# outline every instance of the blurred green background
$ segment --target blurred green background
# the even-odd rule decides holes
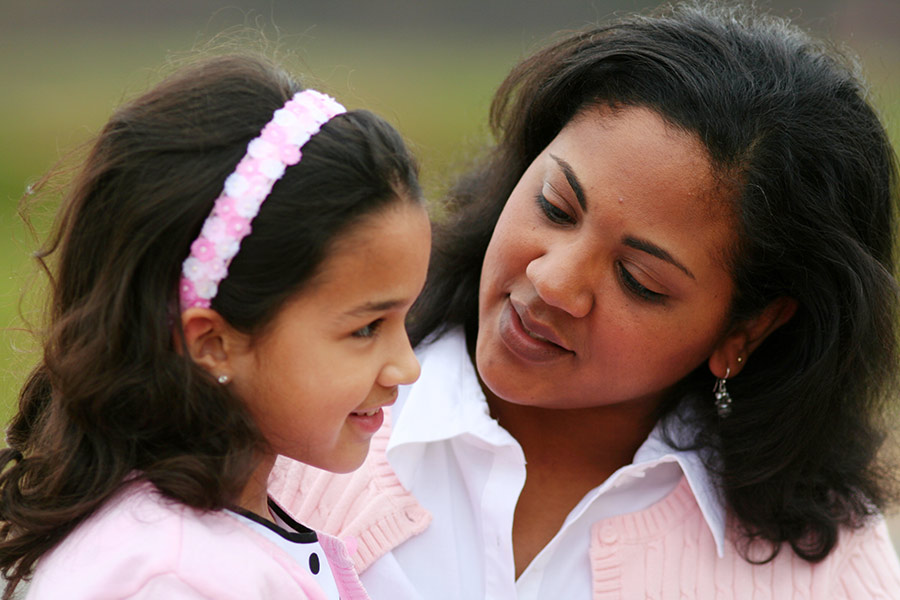
[[[218,40],[242,40],[246,48],[264,48],[313,85],[331,93],[351,108],[364,107],[383,115],[400,129],[418,154],[428,196],[438,198],[447,183],[487,143],[486,116],[491,94],[513,64],[558,29],[579,27],[622,11],[645,10],[656,3],[633,0],[560,0],[541,2],[466,0],[451,2],[415,2],[411,0],[340,1],[274,0],[253,2],[205,0],[110,1],[0,0],[0,227],[0,421],[6,422],[14,409],[17,390],[37,356],[22,319],[39,323],[39,286],[20,303],[23,291],[38,278],[29,255],[38,246],[16,214],[22,192],[63,156],[93,135],[117,105],[148,87],[164,73],[168,64]],[[756,3],[857,51],[872,85],[874,103],[882,110],[896,146],[900,138],[900,47],[895,39],[900,28],[900,0],[774,0]],[[35,217],[39,230],[44,230],[53,206],[42,206]]]

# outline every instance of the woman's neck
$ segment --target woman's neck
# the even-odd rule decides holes
[[[631,462],[636,451],[647,437],[655,424],[655,403],[641,403],[580,409],[550,409],[519,405],[501,400],[485,389],[492,416],[519,442],[525,455],[527,474],[524,486],[517,501],[513,524],[513,544],[516,578],[559,530],[568,514],[589,491],[598,486],[619,468]]]
[[[656,423],[656,403],[637,402],[630,404],[573,409],[552,409],[521,405],[502,400],[485,388],[491,414],[522,446],[530,471],[535,468],[574,470],[585,476],[602,477],[593,484],[598,485],[617,469],[631,462],[636,451],[646,439]]]

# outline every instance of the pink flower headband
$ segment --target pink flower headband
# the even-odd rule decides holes
[[[287,166],[298,164],[301,158],[301,148],[330,119],[347,111],[344,107],[332,98],[315,90],[305,90],[296,94],[283,107],[275,112],[272,119],[262,130],[260,136],[248,143],[247,152],[231,175],[225,181],[223,191],[216,200],[212,211],[203,224],[200,235],[191,245],[190,253],[183,263],[179,289],[181,311],[194,307],[209,307],[218,290],[219,283],[227,276],[230,263],[239,250],[241,241],[251,232],[250,224],[274,185],[283,175]]]

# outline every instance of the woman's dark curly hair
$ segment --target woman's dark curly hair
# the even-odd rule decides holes
[[[492,105],[491,123],[497,142],[475,170],[462,178],[450,195],[448,219],[437,229],[428,283],[410,319],[413,343],[454,326],[463,326],[471,348],[477,332],[479,277],[485,251],[505,201],[529,164],[579,111],[598,105],[647,107],[703,142],[714,169],[737,190],[722,209],[739,216],[731,266],[736,292],[731,311],[733,323],[754,316],[777,297],[795,298],[797,313],[758,348],[738,378],[727,382],[735,407],[728,419],[717,419],[712,398],[713,377],[702,365],[683,381],[664,409],[671,417],[673,406],[691,404],[697,419],[695,447],[712,449],[723,495],[744,530],[743,542],[770,541],[773,558],[785,541],[808,562],[822,560],[835,545],[840,525],[857,526],[891,497],[890,478],[875,459],[884,437],[883,409],[897,396],[898,287],[894,277],[898,190],[897,159],[853,63],[783,20],[730,7],[682,4],[648,17],[632,17],[564,36],[521,62],[501,85]]]
[[[95,141],[84,164],[62,202],[53,234],[37,257],[51,276],[51,296],[43,358],[20,391],[18,411],[8,429],[9,448],[0,451],[0,569],[9,582],[5,598],[31,573],[36,561],[131,479],[149,480],[167,496],[199,509],[216,509],[236,502],[265,443],[240,400],[175,348],[183,337],[177,312],[180,268],[226,180],[272,113],[303,88],[281,69],[263,58],[235,55],[208,59],[175,73],[152,90],[117,110]],[[330,120],[303,148],[303,158],[278,181],[262,207],[211,305],[232,327],[255,336],[262,332],[291,295],[301,290],[314,275],[337,237],[361,220],[399,202],[421,202],[416,165],[396,130],[368,111],[352,111]]]

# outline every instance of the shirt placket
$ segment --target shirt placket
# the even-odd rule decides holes
[[[512,542],[512,530],[514,514],[517,501],[525,482],[526,473],[524,455],[518,446],[505,446],[498,448],[482,496],[482,531],[484,548],[485,596],[486,600],[515,600],[517,596],[515,580],[515,566]]]

